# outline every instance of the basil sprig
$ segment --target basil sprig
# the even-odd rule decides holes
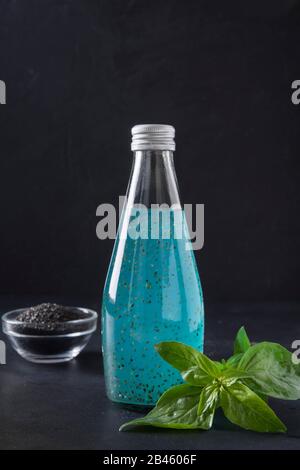
[[[145,417],[136,419],[121,426],[120,430],[124,430],[141,425],[179,429],[200,429],[207,430],[212,427],[215,411],[219,406],[228,420],[245,429],[260,432],[282,433],[286,431],[286,427],[276,415],[267,403],[267,396],[278,398],[293,400],[300,398],[300,366],[293,364],[291,353],[279,344],[268,342],[264,342],[252,345],[243,326],[235,337],[233,355],[228,359],[220,362],[211,360],[205,355],[190,346],[174,341],[163,342],[156,345],[156,350],[162,358],[179,371],[183,379],[186,383],[172,387],[163,394],[155,406]]]

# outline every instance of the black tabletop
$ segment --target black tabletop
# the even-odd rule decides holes
[[[271,400],[272,407],[287,426],[288,430],[287,435],[275,435],[259,434],[241,430],[225,420],[222,415],[218,415],[212,431],[182,431],[147,428],[121,433],[117,430],[121,424],[139,415],[139,412],[124,409],[108,400],[105,394],[103,371],[100,349],[100,325],[98,330],[85,350],[75,359],[69,363],[58,365],[44,365],[32,364],[22,359],[8,345],[6,365],[0,365],[0,420],[1,424],[0,449],[129,449],[165,450],[240,449],[300,449],[300,402],[290,401]],[[299,313],[300,305],[290,303],[282,304],[265,303],[248,305],[234,304],[206,306],[206,353],[216,358],[230,354],[235,333],[241,325],[245,325],[253,341],[269,340],[279,342],[289,348],[295,339],[300,339]],[[9,309],[36,303],[42,299],[20,299],[11,297],[0,299],[0,314]],[[94,307],[94,302],[85,301],[85,306]],[[0,339],[7,341],[5,336],[0,332]],[[75,303],[68,299],[66,303]]]

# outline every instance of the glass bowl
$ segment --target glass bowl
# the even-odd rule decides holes
[[[19,309],[8,312],[2,316],[2,327],[3,333],[7,335],[12,346],[18,354],[30,362],[39,363],[57,363],[69,361],[74,358],[85,348],[97,326],[97,313],[89,309],[78,307],[66,307],[71,311],[75,313],[79,313],[82,318],[58,323],[57,327],[52,331],[37,330],[16,319],[19,315],[29,308],[25,308]]]

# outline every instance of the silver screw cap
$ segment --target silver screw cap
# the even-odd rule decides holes
[[[136,125],[131,129],[132,136],[131,151],[141,150],[168,150],[175,151],[175,129],[172,125],[152,124],[139,124],[141,125]]]

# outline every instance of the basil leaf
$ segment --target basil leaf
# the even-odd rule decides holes
[[[278,433],[286,431],[286,427],[267,404],[245,385],[240,383],[236,383],[229,387],[221,387],[220,398],[221,406],[226,417],[229,420],[233,423],[245,429],[260,432],[271,432]]]
[[[243,380],[244,383],[256,392],[277,398],[288,399],[292,400],[300,398],[300,366],[292,363],[292,354],[282,346],[276,343],[263,342],[250,347],[244,354],[239,362],[238,369],[248,373],[251,377]]]
[[[237,367],[243,355],[243,353],[237,353],[239,354],[235,354],[229,358],[226,362],[225,367]]]
[[[234,344],[234,355],[236,354],[243,353],[247,351],[251,345],[249,338],[244,327],[241,327],[238,332],[235,339]]]
[[[214,379],[200,368],[199,366],[194,366],[184,371],[181,372],[181,375],[184,381],[191,385],[196,386],[200,386],[202,387],[212,383]]]
[[[197,414],[198,405],[201,388],[197,387],[193,387],[186,384],[182,384],[173,387],[165,392],[158,401],[154,409],[149,412],[144,418],[139,418],[129,422],[121,426],[120,431],[126,430],[130,427],[142,425],[152,426],[165,428],[184,429],[193,429],[200,428],[207,429],[207,423],[202,424],[202,419]]]
[[[261,399],[267,403],[268,403],[268,396],[258,392],[255,392]]]
[[[229,386],[239,380],[245,380],[245,379],[250,377],[250,374],[241,370],[234,368],[231,367],[224,370],[220,378],[221,381],[223,385]]]
[[[199,386],[205,386],[220,375],[221,368],[221,364],[211,360],[206,356],[192,347],[179,342],[161,342],[155,346],[156,350],[165,361],[180,371],[182,376],[185,381],[192,385]]]
[[[209,429],[212,427],[214,415],[216,409],[218,405],[219,397],[219,390],[217,386],[213,385],[208,385],[202,389],[200,396],[200,400],[199,400],[197,412],[198,416],[201,420],[202,428]]]

